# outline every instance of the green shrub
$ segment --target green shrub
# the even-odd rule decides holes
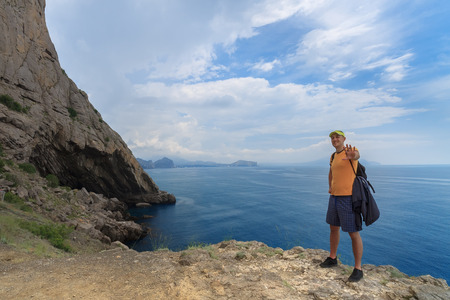
[[[0,143],[0,157],[3,157],[4,156],[3,147]]]
[[[3,169],[4,165],[5,167],[5,161],[4,163],[3,159],[0,158],[0,173],[3,173],[4,170]]]
[[[237,260],[241,260],[245,258],[246,258],[246,256],[244,252],[237,252],[235,256],[236,261]]]
[[[32,174],[36,173],[36,168],[30,163],[22,163],[18,165],[20,169],[30,174]]]
[[[23,203],[19,205],[18,208],[23,211],[26,212],[31,212],[33,211],[32,207],[25,203]]]
[[[70,118],[75,119],[77,115],[77,114],[76,110],[71,107],[66,108],[68,109],[69,114]]]
[[[10,192],[6,192],[4,197],[4,201],[5,201],[12,204],[19,209],[23,211],[30,212],[32,211],[32,208],[28,205],[26,204],[24,199],[23,199],[17,195]]]
[[[16,187],[18,185],[19,181],[19,179],[13,174],[9,173],[5,173],[4,176],[6,180],[13,182],[13,187]]]
[[[59,186],[60,184],[59,180],[57,176],[53,174],[48,174],[46,177],[47,183],[49,187],[55,188]]]
[[[0,103],[4,104],[6,106],[11,109],[13,105],[14,101],[15,102],[13,98],[11,96],[7,95],[0,95]]]
[[[6,106],[10,109],[19,112],[27,112],[28,109],[22,108],[22,107],[18,102],[14,101],[14,100],[11,96],[7,95],[0,95],[0,103],[4,104]]]
[[[190,249],[198,249],[205,248],[211,245],[209,244],[208,244],[201,242],[196,242],[192,241],[194,242],[190,242],[187,247],[188,251]]]
[[[71,252],[72,250],[68,244],[66,240],[71,232],[73,231],[73,228],[69,227],[64,224],[54,224],[50,223],[41,225],[34,222],[25,221],[21,223],[21,227],[42,238],[46,239],[55,247],[63,250],[67,252]]]
[[[10,192],[6,192],[4,198],[5,201],[9,203],[16,204],[20,204],[24,203],[24,200],[15,194],[14,194]]]

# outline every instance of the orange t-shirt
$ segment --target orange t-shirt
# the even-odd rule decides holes
[[[336,196],[348,196],[352,195],[352,191],[353,183],[355,176],[352,166],[348,160],[343,160],[346,156],[345,151],[341,151],[340,153],[336,153],[333,160],[330,164],[331,178],[331,189],[330,194]],[[358,160],[352,160],[353,167],[356,172],[358,165]]]

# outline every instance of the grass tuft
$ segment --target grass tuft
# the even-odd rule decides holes
[[[59,186],[60,184],[59,180],[57,176],[53,174],[48,174],[46,177],[47,183],[49,187],[55,188]]]
[[[27,221],[22,221],[20,224],[21,227],[29,231],[35,235],[48,240],[55,248],[61,249],[67,252],[73,252],[70,246],[66,240],[71,232],[73,231],[73,228],[69,227],[64,224],[55,224],[51,223],[45,224],[39,224],[35,222]]]
[[[34,174],[36,173],[36,169],[34,165],[30,163],[22,163],[18,165],[21,170],[25,171],[25,172],[30,174]]]

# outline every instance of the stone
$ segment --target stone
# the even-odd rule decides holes
[[[129,247],[119,241],[114,241],[116,242],[111,243],[111,245],[122,249],[123,250],[129,250]]]
[[[29,195],[28,192],[28,190],[21,186],[20,185],[17,189],[17,194],[20,198],[25,199],[27,199]]]
[[[141,208],[144,207],[151,207],[151,204],[147,203],[137,203],[136,206],[137,207]]]

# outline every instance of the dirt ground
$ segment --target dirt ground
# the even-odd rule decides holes
[[[123,251],[119,248],[92,255],[84,255],[52,259],[36,259],[32,256],[2,247],[0,258],[0,299],[169,299],[175,286],[166,286],[167,281],[172,281],[166,276],[171,273],[163,270],[174,268],[173,264],[167,260],[167,253],[161,256],[156,253],[140,254],[134,251]],[[200,299],[195,297],[190,297],[188,293],[184,299]]]
[[[118,248],[93,254],[74,255],[60,258],[39,259],[12,249],[6,245],[0,245],[0,299],[450,299],[450,291],[445,281],[427,276],[414,278],[406,276],[391,266],[383,266],[363,265],[364,279],[358,283],[350,283],[347,279],[353,268],[343,265],[330,269],[319,268],[318,264],[326,255],[327,251],[297,247],[290,250],[273,249],[259,242],[249,242],[227,241],[220,244],[178,252],[167,251],[147,252],[139,252]]]

